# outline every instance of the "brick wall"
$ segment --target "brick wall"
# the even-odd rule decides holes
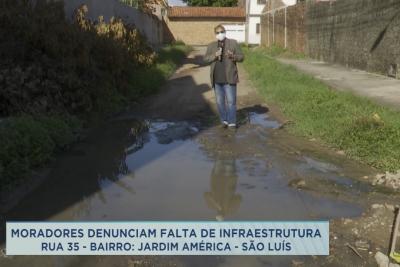
[[[214,41],[215,41],[214,27],[219,24],[244,24],[244,21],[240,19],[236,20],[225,20],[221,19],[217,20],[196,18],[173,18],[175,19],[169,18],[166,22],[169,32],[175,40],[183,40],[186,44],[195,45],[206,45]]]
[[[307,52],[311,57],[373,72],[386,74],[391,65],[400,64],[400,0],[337,0],[335,3],[324,2],[308,4],[307,9],[307,21],[306,25],[308,44]]]
[[[306,6],[304,2],[299,4],[292,6],[286,8],[286,47],[290,50],[298,52],[305,52],[306,41],[305,40],[305,10]],[[273,13],[264,14],[261,19],[262,30],[261,33],[261,45],[268,46],[277,45],[285,48],[285,9],[279,9]]]

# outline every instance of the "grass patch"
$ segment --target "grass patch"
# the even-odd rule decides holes
[[[279,57],[297,59],[302,59],[306,58],[306,55],[303,53],[293,51],[289,50],[277,45],[273,45],[269,47],[258,47],[254,48],[255,51],[260,50],[267,55],[271,56],[272,57]],[[244,47],[247,48],[249,47]]]
[[[140,96],[147,95],[154,92],[159,89],[162,84],[174,73],[178,66],[186,56],[193,49],[189,46],[185,45],[181,43],[164,46],[159,52],[157,56],[156,63],[151,66],[146,68],[142,68],[133,73],[131,79],[132,87],[136,88],[130,92],[130,99],[134,99]]]
[[[18,182],[25,176],[27,172],[33,168],[41,166],[51,158],[55,151],[63,150],[76,140],[76,133],[81,127],[80,121],[74,117],[67,116],[52,115],[35,117],[27,115],[23,115],[18,117],[12,117],[2,120],[0,124],[0,187],[9,187]]]
[[[270,57],[271,52],[261,49],[251,50],[244,48],[246,59],[243,64],[254,84],[262,95],[271,101],[279,105],[285,115],[295,122],[289,129],[295,133],[310,138],[316,138],[338,149],[344,150],[350,157],[361,161],[382,170],[394,171],[400,169],[400,113],[391,109],[378,105],[366,98],[355,96],[351,93],[332,90],[322,82],[308,75],[301,73],[291,66],[283,65]]]

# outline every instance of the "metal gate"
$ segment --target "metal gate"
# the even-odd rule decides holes
[[[223,26],[225,27],[226,33],[227,38],[232,39],[234,39],[241,43],[245,42],[245,25],[243,24],[224,24]]]

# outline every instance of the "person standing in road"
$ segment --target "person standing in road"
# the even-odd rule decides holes
[[[204,60],[206,63],[211,64],[210,71],[211,84],[214,89],[215,93],[218,110],[221,122],[224,128],[228,127],[234,130],[237,126],[236,117],[236,98],[237,84],[239,81],[238,76],[238,72],[236,63],[244,61],[244,56],[236,40],[226,38],[226,30],[222,25],[218,25],[214,29],[217,41],[213,42],[208,45]]]

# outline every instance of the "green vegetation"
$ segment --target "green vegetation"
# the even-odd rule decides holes
[[[288,128],[293,132],[309,138],[316,138],[338,149],[345,151],[349,157],[365,162],[379,169],[393,171],[400,169],[400,114],[392,109],[378,105],[365,98],[359,97],[347,92],[341,92],[330,89],[327,85],[310,76],[298,72],[294,67],[283,65],[272,58],[265,49],[251,50],[244,48],[246,59],[244,65],[255,85],[268,101],[278,104],[285,115],[295,123]]]
[[[0,116],[10,116],[20,113],[36,114],[53,112],[75,114],[80,114],[92,112],[100,112],[105,113],[119,106],[131,92],[139,89],[130,84],[132,75],[139,69],[152,67],[156,59],[156,53],[147,45],[145,40],[134,27],[123,24],[121,20],[115,18],[106,24],[101,17],[96,24],[86,19],[85,15],[88,11],[85,5],[76,11],[73,25],[67,21],[64,14],[62,1],[50,2],[39,0],[35,6],[29,6],[32,1],[14,0],[5,0],[0,3],[0,43],[3,49],[0,50],[0,82],[3,86],[0,96]]]
[[[0,94],[0,191],[2,186],[11,186],[26,175],[31,169],[42,165],[50,159],[55,152],[66,148],[75,141],[79,130],[92,115],[106,116],[111,112],[119,110],[128,103],[136,102],[141,98],[156,91],[166,78],[171,75],[190,48],[181,43],[174,44],[164,47],[157,53],[148,45],[145,39],[134,26],[125,24],[118,18],[106,23],[101,17],[94,23],[86,19],[87,7],[83,6],[75,12],[74,24],[65,20],[62,1],[38,0],[35,6],[30,5],[32,1],[18,0],[5,0],[0,2],[0,78],[1,89]]]
[[[165,81],[169,77],[173,74],[177,67],[184,58],[192,49],[191,47],[186,45],[182,43],[178,43],[169,45],[162,48],[158,53],[157,59],[154,65],[150,67],[141,69],[134,73],[132,77],[132,81],[133,86],[141,89],[133,91],[130,97],[132,99],[138,98],[136,97],[138,96],[133,94],[146,94],[155,92]]]
[[[278,45],[274,44],[271,46],[267,47],[263,47],[262,49],[266,55],[273,57],[277,57],[277,56],[286,58],[301,59],[305,58],[305,54],[303,53],[292,51],[288,49],[286,49]],[[251,47],[244,45],[246,44],[242,44],[242,47],[246,48],[250,48]]]
[[[76,133],[80,128],[80,121],[73,117],[62,117],[58,115],[53,115],[33,117],[29,115],[22,115],[17,117],[12,117],[2,120],[0,124],[0,180],[1,186],[6,186],[14,183],[31,169],[40,166],[45,162],[49,160],[55,151],[64,149],[76,139]]]

